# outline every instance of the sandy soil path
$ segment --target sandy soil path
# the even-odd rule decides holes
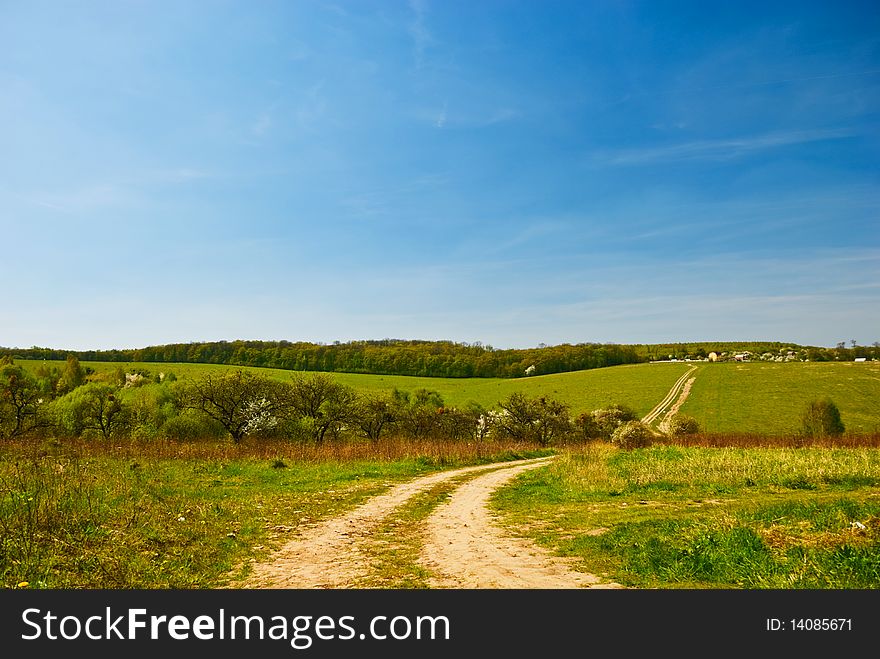
[[[617,588],[618,584],[604,583],[596,576],[576,571],[563,559],[553,556],[529,540],[512,536],[492,521],[486,506],[493,492],[527,470],[542,466],[541,462],[495,470],[470,480],[455,491],[449,501],[442,505],[429,517],[422,561],[437,577],[431,585],[437,588],[546,588],[553,589],[576,588]]]
[[[385,493],[372,498],[357,508],[342,516],[306,528],[301,535],[287,543],[266,562],[254,565],[252,573],[245,583],[235,586],[247,588],[340,588],[353,587],[354,583],[368,574],[369,564],[361,547],[385,517],[412,497],[438,484],[472,472],[518,467],[539,466],[550,458],[538,459],[470,467],[433,474],[392,487]]]

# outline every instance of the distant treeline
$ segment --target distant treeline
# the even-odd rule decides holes
[[[0,354],[22,359],[65,360],[71,353],[82,361],[180,363],[200,363],[277,368],[290,370],[359,373],[437,377],[486,377],[509,378],[566,372],[665,359],[705,358],[710,352],[749,351],[756,354],[794,350],[814,361],[850,359],[854,356],[880,355],[880,347],[806,348],[795,344],[775,342],[643,344],[637,345],[587,343],[545,346],[529,349],[495,349],[489,344],[387,339],[326,344],[280,341],[232,341],[181,343],[130,349],[75,351],[34,347],[27,349],[0,348]]]
[[[172,344],[125,350],[73,351],[41,348],[19,349],[0,349],[0,354],[25,359],[65,360],[68,354],[74,354],[82,361],[182,363],[200,363],[277,368],[291,370],[441,377],[491,377],[508,378],[588,369],[644,361],[632,347],[618,345],[598,344],[563,345],[530,349],[497,350],[488,345],[459,343],[447,341],[382,340],[324,344],[298,342],[230,341]]]

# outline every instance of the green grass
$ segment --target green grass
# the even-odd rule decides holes
[[[706,432],[749,432],[775,434],[798,432],[805,408],[811,400],[831,398],[840,409],[842,420],[849,433],[868,433],[880,431],[880,363],[836,363],[828,362],[806,363],[733,363],[701,364],[689,396],[680,412],[695,417]]]
[[[287,442],[255,442],[236,446],[229,442],[150,443],[138,444],[9,442],[0,446],[0,587],[12,588],[24,582],[31,588],[214,588],[243,577],[250,558],[263,558],[286,541],[298,526],[340,514],[398,481],[445,468],[548,454],[522,447],[500,445],[478,449],[462,444],[366,444],[316,448]]]
[[[492,501],[507,523],[557,553],[581,559],[581,568],[635,588],[880,588],[880,452],[873,449],[709,449],[662,447],[626,452],[604,445],[595,445],[561,457],[549,466],[523,474],[513,485],[499,492]]]
[[[698,363],[692,390],[680,411],[696,418],[704,432],[725,433],[791,434],[800,430],[801,418],[808,401],[829,397],[837,404],[847,431],[851,433],[880,433],[880,363],[825,362],[809,363],[729,363]],[[488,408],[497,407],[498,402],[519,390],[533,396],[546,396],[568,403],[573,415],[616,403],[627,405],[643,416],[662,400],[677,378],[689,368],[682,362],[628,365],[518,379],[461,379],[351,374],[333,374],[339,381],[361,391],[391,391],[395,388],[408,391],[423,388],[438,390],[448,405],[461,406],[473,400]],[[83,362],[96,371],[142,368],[154,373],[173,371],[178,377],[195,378],[204,374],[237,368],[223,365]],[[289,380],[294,372],[276,369],[244,368],[281,380]],[[42,362],[23,360],[16,362],[33,369]]]
[[[497,406],[498,402],[514,392],[524,391],[533,396],[544,396],[556,398],[570,405],[574,414],[617,403],[628,405],[642,415],[651,410],[664,396],[678,377],[688,369],[684,363],[630,365],[517,379],[483,378],[440,378],[334,373],[333,378],[360,391],[389,392],[396,388],[410,392],[422,388],[438,391],[448,405],[461,406],[473,400],[488,408]],[[219,373],[238,368],[288,382],[295,372],[285,370],[203,364],[178,364],[81,362],[99,373],[122,368],[126,370],[145,369],[152,374],[173,372],[177,377],[196,378],[208,373]],[[33,360],[16,360],[17,364],[33,369],[43,362]],[[61,362],[50,362],[60,367]]]
[[[422,535],[422,524],[436,507],[448,499],[453,490],[472,475],[437,484],[425,492],[415,496],[385,519],[372,535],[367,551],[370,562],[370,574],[356,585],[360,588],[413,589],[429,588],[430,573],[420,562]]]

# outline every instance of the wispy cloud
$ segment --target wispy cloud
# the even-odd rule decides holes
[[[845,129],[827,129],[823,130],[788,131],[733,139],[701,140],[641,149],[623,150],[604,155],[603,160],[614,165],[637,165],[692,160],[705,160],[724,161],[739,158],[770,149],[804,143],[845,138],[853,135],[852,131]]]
[[[441,111],[435,123],[435,126],[442,129],[445,125],[447,121],[448,106],[448,102],[445,102]]]
[[[423,66],[425,50],[435,41],[426,24],[426,16],[429,8],[427,0],[410,0],[409,5],[414,15],[414,19],[410,24],[408,30],[413,40],[415,62],[417,69]]]

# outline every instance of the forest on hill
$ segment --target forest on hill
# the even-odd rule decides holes
[[[704,359],[712,352],[728,355],[748,350],[756,358],[769,356],[812,361],[850,361],[857,357],[880,358],[880,347],[838,345],[834,348],[818,348],[778,342],[719,342],[648,344],[578,343],[520,349],[499,349],[480,343],[386,339],[370,341],[335,342],[330,344],[280,341],[230,341],[179,343],[129,349],[75,351],[49,348],[0,348],[0,355],[21,359],[64,360],[71,354],[84,361],[176,363],[202,363],[275,368],[293,370],[435,377],[479,377],[510,378],[566,372],[667,359]]]

